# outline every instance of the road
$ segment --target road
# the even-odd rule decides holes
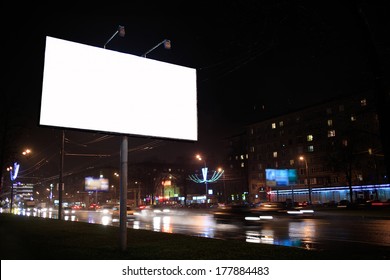
[[[374,218],[363,218],[359,216],[337,216],[315,215],[306,217],[286,216],[281,216],[248,223],[234,221],[222,223],[217,222],[211,212],[192,210],[174,210],[160,213],[148,212],[142,213],[129,219],[128,228],[149,230],[170,233],[178,233],[209,238],[242,240],[247,242],[299,247],[309,249],[330,249],[341,246],[345,247],[346,249],[360,247],[369,249],[378,246],[390,249],[390,219]],[[64,214],[64,220],[119,226],[119,221],[109,213],[94,211],[77,210],[73,213]],[[56,218],[56,213],[45,216],[49,218]]]

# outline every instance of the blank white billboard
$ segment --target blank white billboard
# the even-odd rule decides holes
[[[195,141],[198,137],[196,70],[194,69],[118,52],[46,36],[46,43],[40,117],[39,125],[125,134],[177,139]]]

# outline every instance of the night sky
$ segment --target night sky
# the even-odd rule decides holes
[[[2,95],[1,99],[2,123],[8,123],[6,138],[15,139],[9,146],[14,150],[30,147],[35,150],[34,162],[55,160],[58,150],[60,130],[38,127],[45,44],[45,35],[102,48],[120,24],[126,27],[126,36],[122,38],[117,36],[107,45],[109,49],[140,56],[163,39],[171,39],[172,49],[168,51],[160,47],[153,51],[148,58],[197,69],[199,142],[189,142],[133,137],[129,139],[129,159],[134,161],[155,158],[166,160],[189,159],[198,151],[217,162],[222,160],[221,141],[226,137],[243,131],[244,125],[307,106],[345,94],[373,89],[375,75],[362,19],[366,20],[382,64],[386,84],[389,79],[389,55],[388,16],[385,5],[377,1],[187,1],[171,4],[166,1],[132,1],[131,7],[118,3],[102,7],[91,6],[90,10],[77,4],[52,4],[17,7],[6,6],[3,12],[12,16],[3,26],[3,72]],[[65,150],[69,153],[119,154],[119,136],[87,132],[68,131]],[[92,165],[102,158],[82,158]],[[77,163],[81,163],[81,157],[77,157]]]

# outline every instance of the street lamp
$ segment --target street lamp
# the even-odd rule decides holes
[[[8,167],[7,170],[8,171],[10,172],[11,185],[10,196],[10,212],[11,214],[13,210],[14,196],[14,191],[13,193],[14,186],[14,182],[16,179],[18,175],[20,165],[16,162],[14,162],[13,166]],[[31,154],[31,150],[29,149],[27,149],[22,152],[22,155],[27,156],[28,156]]]
[[[13,196],[14,198],[13,189],[14,179],[16,179],[16,176],[14,174],[15,172],[13,167],[12,166],[8,166],[10,167],[7,167],[7,171],[10,172],[11,183],[10,198],[10,208],[9,213],[12,213],[13,207]],[[14,166],[16,164],[15,162]]]
[[[196,157],[199,161],[202,161],[203,159],[204,164],[204,168],[202,168],[202,172],[205,184],[205,198],[206,196],[205,202],[207,206],[208,200],[208,185],[207,176],[208,170],[207,166],[206,161],[205,159],[200,156],[202,155],[197,154]]]
[[[31,153],[31,150],[30,149],[26,149],[26,150],[22,152],[22,155],[27,156]]]
[[[300,156],[299,159],[300,160],[305,162],[305,164],[306,178],[308,187],[309,195],[309,203],[311,206],[312,201],[311,190],[309,174],[308,164],[306,158],[302,156]]]

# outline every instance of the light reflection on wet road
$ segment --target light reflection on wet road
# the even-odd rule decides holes
[[[128,228],[149,230],[168,233],[177,233],[209,238],[242,240],[247,242],[299,247],[310,249],[327,249],[338,244],[348,244],[352,246],[367,246],[378,245],[390,248],[390,219],[326,218],[299,218],[285,217],[262,221],[251,225],[239,223],[217,223],[210,213],[183,211],[177,212],[138,216],[128,221]],[[111,215],[93,211],[83,211],[79,210],[70,215],[64,215],[64,220],[119,226],[118,220],[113,219]]]

